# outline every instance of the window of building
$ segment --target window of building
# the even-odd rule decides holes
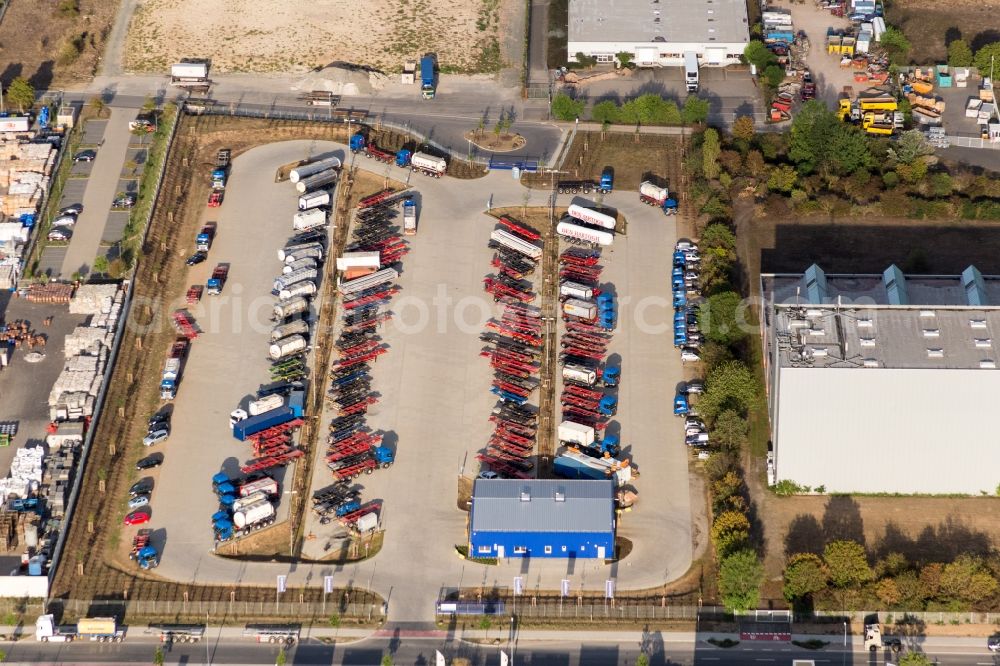
[[[566,552],[567,550],[567,545],[566,547],[565,545],[561,547],[562,552]]]
[[[524,546],[515,546],[513,549],[514,554],[526,554],[528,549]]]
[[[611,63],[614,59],[614,55],[610,54],[595,54],[595,58],[598,63]]]
[[[545,546],[544,549],[544,553],[547,554],[551,554],[552,552],[552,547],[550,546]]]
[[[492,547],[488,545],[484,545],[486,546],[479,546],[478,548],[478,552],[482,554],[482,553],[486,553],[487,554],[492,552]]]

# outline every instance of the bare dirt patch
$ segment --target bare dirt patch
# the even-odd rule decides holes
[[[887,9],[887,21],[902,28],[912,44],[911,58],[920,64],[943,63],[947,58],[947,44],[954,39],[965,39],[975,50],[984,45],[1000,40],[1000,25],[997,21],[997,8],[995,4],[978,0],[950,0],[944,3],[931,0],[896,0]]]
[[[508,152],[520,149],[526,144],[526,140],[521,135],[515,134],[505,134],[483,133],[476,131],[465,132],[464,138],[479,148],[496,152]]]
[[[210,0],[148,0],[137,9],[131,23],[125,58],[126,68],[137,71],[161,71],[183,57],[211,58],[214,71],[303,72],[335,62],[363,64],[389,71],[401,71],[403,60],[416,58],[426,52],[435,52],[443,71],[497,71],[501,66],[499,18],[512,9],[517,0],[372,0],[362,3],[298,0],[259,2],[237,0],[221,3]]]
[[[614,169],[614,184],[616,189],[637,191],[642,180],[652,180],[673,190],[680,189],[684,148],[683,138],[677,136],[622,133],[616,132],[579,132],[569,147],[561,169],[564,173],[554,174],[555,180],[598,180],[606,167]],[[545,174],[526,174],[521,182],[530,187],[550,188],[552,175]]]
[[[9,0],[10,5],[0,24],[0,54],[5,62],[0,78],[5,86],[18,76],[26,77],[37,90],[89,80],[94,74],[105,44],[118,3],[111,0],[41,0],[37,2],[26,2],[22,0]]]

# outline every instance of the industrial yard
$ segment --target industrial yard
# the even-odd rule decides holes
[[[484,324],[504,311],[482,287],[496,251],[488,245],[499,218],[482,210],[486,200],[522,205],[538,221],[549,193],[524,189],[501,173],[465,182],[457,197],[453,178],[434,178],[353,155],[346,143],[297,140],[251,145],[260,122],[186,119],[175,151],[197,167],[187,174],[184,203],[172,209],[180,224],[171,236],[171,261],[182,262],[196,251],[198,230],[215,223],[207,260],[170,274],[169,295],[156,310],[138,314],[137,323],[156,320],[155,330],[131,329],[143,335],[143,370],[129,369],[128,359],[117,369],[143,378],[125,413],[131,414],[126,459],[134,461],[152,451],[163,455],[163,465],[142,473],[119,466],[109,494],[122,498],[126,487],[145,477],[153,481],[148,524],[103,529],[101,541],[114,545],[119,568],[136,567],[125,556],[146,528],[159,555],[155,577],[194,585],[267,584],[279,573],[298,586],[308,577],[332,575],[337,586],[356,586],[367,575],[374,590],[393,590],[393,616],[416,621],[427,616],[436,590],[472,585],[506,587],[505,579],[523,566],[513,559],[464,579],[453,550],[467,541],[465,514],[455,508],[456,474],[472,478],[492,468],[479,462],[497,425],[488,420],[498,396],[490,393],[492,368],[482,357]],[[582,590],[600,586],[611,568],[623,589],[653,587],[686,574],[693,554],[692,504],[682,423],[668,416],[667,398],[685,376],[677,355],[660,353],[672,311],[665,290],[677,218],[640,202],[634,192],[615,192],[602,197],[616,212],[622,233],[601,255],[601,289],[615,298],[615,322],[606,346],[609,362],[621,366],[617,411],[601,429],[620,438],[622,453],[637,474],[628,484],[635,506],[620,518],[618,536],[629,544],[624,568],[599,560],[577,565],[573,584]],[[273,368],[288,368],[282,350],[268,372],[274,277],[283,265],[276,255],[291,236],[297,196],[294,183],[274,181],[290,164],[319,157],[340,159],[351,183],[350,203],[388,188],[405,190],[417,206],[416,234],[395,237],[343,213],[324,243],[357,250],[384,239],[403,249],[394,293],[358,292],[366,304],[359,310],[347,293],[330,309],[322,275],[311,308],[315,336],[332,326],[330,342],[306,338],[332,351],[332,370],[352,386],[331,393],[318,414],[307,397],[301,427],[267,425],[261,436],[236,441],[228,416],[238,407],[252,410],[257,388],[274,380]],[[236,540],[220,524],[218,484],[256,470],[278,483],[267,528],[244,537],[234,513]],[[395,464],[347,481],[358,515],[311,512],[310,495],[335,485],[348,449],[364,440],[386,448]],[[385,534],[373,560],[351,564],[346,578],[342,559],[364,559],[363,544],[346,539],[355,521],[367,512]],[[167,403],[170,437],[148,449],[138,445],[150,416]],[[175,398],[164,404],[165,359],[178,336],[190,338],[179,370],[170,375]],[[285,554],[296,549],[306,561],[334,558],[329,566],[238,562],[239,556]],[[539,589],[556,589],[566,566],[536,560],[529,566]],[[405,221],[398,207],[375,204],[362,217],[399,230]],[[210,187],[218,151],[227,146],[232,157],[216,207]],[[369,317],[378,319],[377,353],[352,332]],[[419,566],[432,584],[402,585],[393,572]],[[564,395],[562,383],[547,383],[552,426],[566,415],[551,400]],[[596,205],[590,197],[566,195],[559,207]],[[121,498],[104,509],[117,524],[126,511]],[[216,296],[210,280],[221,263],[229,270]],[[321,395],[330,389],[325,366],[315,373]],[[355,388],[371,391],[372,398],[354,410]],[[570,247],[552,235],[550,249],[554,258]],[[329,424],[349,426],[354,435],[334,436]],[[540,272],[533,280],[540,294],[551,288]],[[539,476],[549,476],[549,458],[537,460]],[[368,365],[367,376],[355,378],[354,363]],[[271,467],[266,456],[280,456],[287,467]],[[548,442],[545,456],[561,452],[558,442]],[[310,353],[302,358],[309,369],[321,358]],[[428,547],[415,552],[410,545],[422,540]],[[506,216],[516,220],[518,208],[510,205]],[[62,577],[61,590],[78,588]],[[208,286],[192,297],[191,285]],[[125,341],[132,357],[138,343]]]
[[[426,52],[436,53],[439,62],[455,70],[481,71],[484,64],[500,64],[501,27],[523,26],[523,5],[507,0],[438,0],[428,3],[400,3],[384,0],[368,3],[360,14],[352,4],[322,5],[306,2],[220,5],[202,0],[158,0],[140,5],[133,17],[126,47],[125,67],[137,71],[163,71],[172,63],[193,53],[211,60],[215,72],[306,72],[332,64],[357,65],[396,72],[406,59],[412,59]],[[385,82],[384,77],[371,80],[378,90]],[[358,80],[362,86],[368,85],[367,75]]]

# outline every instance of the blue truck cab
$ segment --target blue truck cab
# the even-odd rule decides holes
[[[435,61],[433,56],[429,55],[424,55],[420,61],[421,85],[421,95],[423,99],[434,99],[436,91],[435,70]]]
[[[602,372],[601,376],[603,384],[607,387],[617,387],[620,381],[621,370],[620,366],[615,365],[611,366],[605,366]]]
[[[384,468],[392,465],[394,461],[394,455],[393,450],[385,446],[376,446],[371,449],[371,455],[372,457],[378,465]]]
[[[686,415],[689,411],[689,403],[686,395],[678,393],[675,397],[674,402],[674,414],[679,416]]]
[[[679,250],[674,252],[673,257],[673,267],[679,267],[683,268],[686,264],[686,260],[685,253]]]
[[[676,215],[678,211],[678,203],[676,199],[672,198],[667,198],[664,202],[662,206],[663,212],[667,215]]]
[[[601,399],[598,405],[598,411],[603,415],[608,416],[612,416],[616,414],[618,401],[616,396],[612,395],[604,395]]]
[[[682,289],[673,293],[673,306],[675,309],[682,308],[686,305],[687,300],[685,291]]]
[[[176,396],[176,380],[170,379],[162,379],[160,386],[160,396],[162,400],[173,400]]]
[[[613,183],[614,175],[613,170],[609,167],[603,170],[600,180],[599,188],[601,192],[610,193],[613,189]]]
[[[396,153],[395,162],[396,166],[401,168],[406,167],[410,164],[410,162],[412,155],[412,151],[405,149],[401,149]]]
[[[358,132],[351,136],[349,146],[351,151],[355,153],[362,151],[366,145],[366,140],[364,135],[360,132]]]
[[[232,539],[235,535],[235,527],[231,520],[227,518],[222,520],[218,520],[214,522],[213,527],[215,535],[215,539],[218,541],[226,541]]]
[[[146,546],[139,551],[136,558],[139,565],[142,569],[150,569],[158,567],[158,554],[155,548],[151,546]]]

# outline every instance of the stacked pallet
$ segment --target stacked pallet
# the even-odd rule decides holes
[[[65,336],[64,351],[67,358],[80,354],[98,355],[102,348],[110,346],[111,340],[110,332],[104,328],[85,326],[77,326],[70,335]]]
[[[48,283],[46,284],[35,284],[30,287],[26,296],[26,300],[33,303],[68,304],[72,297],[74,290],[72,285],[57,283]]]
[[[12,462],[10,476],[4,479],[0,479],[0,497],[7,498],[12,496],[24,498],[31,496],[36,492],[42,479],[42,465],[44,454],[42,447],[18,449]]]
[[[111,311],[112,305],[120,291],[118,284],[85,284],[78,288],[69,304],[69,312],[73,314],[94,315],[107,314]]]
[[[79,439],[65,439],[60,442],[60,448],[51,454],[46,462],[40,494],[45,498],[50,517],[57,519],[64,517],[76,463],[77,456],[82,444],[82,431]]]
[[[6,192],[0,195],[0,212],[9,216],[16,217],[22,214],[36,212],[41,198],[48,189],[56,157],[56,152],[50,143],[22,143],[11,141],[0,142],[0,187],[5,188]]]

